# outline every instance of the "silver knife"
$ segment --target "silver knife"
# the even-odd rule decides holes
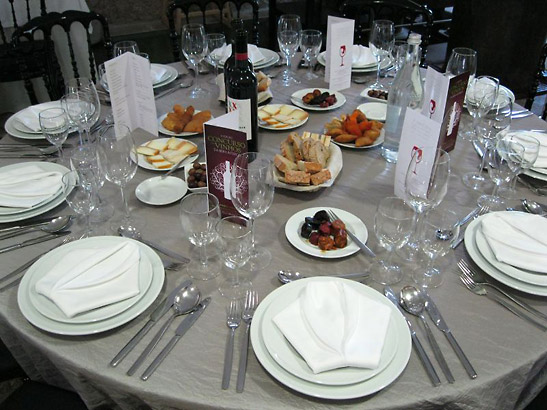
[[[17,244],[6,247],[0,249],[0,254],[13,250],[36,244],[47,241],[64,236],[70,233],[70,231],[65,231],[63,232],[59,232],[55,234],[49,234],[43,235],[39,237],[27,240]]]
[[[422,363],[425,368],[427,373],[435,387],[439,386],[441,382],[430,360],[421,343],[418,338],[416,333],[412,326],[412,324],[400,306],[396,295],[392,289],[388,286],[384,286],[384,294],[399,310],[405,319],[409,328],[414,346]]]
[[[190,262],[191,261],[187,258],[158,244],[154,243],[142,238],[134,238],[141,242],[150,247],[155,249],[160,252],[168,256],[181,262],[186,263]]]
[[[182,288],[187,287],[193,282],[190,280],[185,280],[172,290],[169,294],[155,309],[151,314],[147,322],[120,351],[112,360],[109,364],[113,367],[116,367],[148,332],[153,326],[171,307],[177,294]]]
[[[440,330],[444,333],[448,340],[461,362],[468,374],[470,378],[474,379],[478,376],[476,372],[463,351],[456,340],[448,326],[441,315],[440,312],[434,302],[424,290],[421,291],[424,296],[426,301],[425,306],[428,313],[431,319]]]
[[[210,296],[201,302],[196,310],[191,313],[180,323],[175,332],[175,334],[164,348],[145,371],[140,378],[144,381],[147,381],[157,368],[163,361],[180,339],[197,320],[210,303],[211,299]]]

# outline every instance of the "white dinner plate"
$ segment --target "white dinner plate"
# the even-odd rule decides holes
[[[14,119],[12,123],[14,128],[18,131],[24,134],[37,134],[42,135],[42,130],[36,131],[28,127],[22,122],[17,120],[17,118],[26,108],[21,110],[12,116]],[[55,108],[62,108],[60,101],[50,101],[42,103],[32,106],[41,110]]]
[[[347,245],[345,248],[326,251],[321,250],[319,247],[311,244],[308,239],[303,238],[300,234],[301,227],[305,222],[305,217],[313,217],[315,213],[321,210],[331,210],[345,223],[346,227],[364,243],[366,243],[368,236],[368,231],[366,225],[356,216],[346,211],[337,208],[329,207],[315,207],[302,210],[290,217],[285,226],[285,234],[289,242],[297,249],[309,255],[321,258],[329,259],[346,257],[355,253],[361,249],[357,246],[348,235]]]
[[[376,369],[349,367],[340,368],[315,374],[274,323],[273,318],[299,297],[302,287],[294,286],[281,293],[274,298],[265,312],[262,324],[262,335],[263,341],[271,357],[288,372],[295,376],[313,383],[325,385],[345,385],[357,383],[367,380],[381,372],[389,365],[394,357],[398,346],[399,335],[395,320],[391,319],[388,327],[379,365]],[[366,295],[375,290],[367,288]]]
[[[39,206],[14,214],[0,215],[0,223],[20,221],[40,215],[54,208],[63,203],[67,195],[61,188],[61,192],[50,201],[43,203]],[[46,172],[54,171],[63,174],[67,173],[71,170],[63,166],[55,163],[45,162],[26,162],[22,163],[18,163],[9,165],[1,168],[1,169],[6,171],[19,169],[30,164],[35,165],[39,167]]]
[[[364,294],[374,300],[387,306],[391,309],[391,316],[392,324],[397,330],[397,348],[393,359],[384,370],[367,380],[353,384],[336,386],[319,384],[307,381],[295,376],[281,367],[270,355],[263,340],[262,331],[265,325],[265,314],[272,306],[274,299],[286,306],[283,298],[277,296],[292,291],[293,286],[300,289],[312,280],[344,280],[326,277],[305,279],[284,285],[270,293],[259,305],[254,315],[250,335],[253,349],[257,358],[264,368],[277,380],[288,387],[298,392],[311,396],[323,399],[343,400],[367,396],[383,389],[396,380],[406,367],[411,353],[411,342],[410,333],[404,318],[395,306],[378,292],[358,282],[345,280],[347,284],[357,291]]]
[[[186,182],[180,178],[169,176],[163,179],[161,176],[151,178],[147,179],[138,185],[135,191],[136,197],[142,202],[150,205],[154,205],[158,206],[170,204],[176,202],[184,196],[188,190]]]
[[[158,126],[159,132],[166,135],[174,136],[189,137],[187,136],[201,135],[204,133],[200,132],[186,132],[176,133],[167,129],[162,125],[162,121],[167,117],[167,113],[165,114],[164,114],[158,118]],[[200,110],[196,110],[195,109],[194,114],[201,112]]]
[[[154,167],[153,165],[146,161],[145,156],[141,154],[137,154],[138,156],[138,160],[137,164],[141,167],[148,170],[164,172],[169,170],[173,167],[163,169],[159,169]],[[200,153],[196,153],[189,156],[184,160],[180,166],[184,166],[184,165],[189,163],[193,163],[195,159],[197,159]],[[156,139],[162,142],[167,142],[170,138],[160,138]],[[188,140],[178,139],[180,141],[186,141],[191,144],[196,145],[196,144]],[[135,162],[136,160],[132,152],[131,155],[131,159]]]
[[[380,136],[373,142],[373,144],[366,146],[356,147],[354,143],[344,143],[336,142],[333,138],[331,141],[336,144],[343,147],[353,149],[368,149],[376,147],[380,145],[384,142],[385,130],[383,127],[380,132]]]
[[[346,100],[344,95],[336,91],[331,91],[328,89],[322,88],[307,88],[294,92],[291,96],[291,100],[293,104],[297,106],[306,110],[317,111],[328,111],[333,110],[339,108],[345,104]],[[334,94],[336,98],[336,103],[328,107],[322,108],[318,105],[314,105],[306,104],[302,101],[302,97],[308,93],[312,92],[316,89],[321,90],[321,93],[326,92],[330,94]]]
[[[377,70],[377,63],[370,63],[372,64],[360,65],[352,65],[352,72],[358,72],[362,73],[367,72],[372,72]],[[326,52],[321,52],[318,56],[317,60],[320,65],[326,66]],[[392,65],[392,59],[384,59],[381,63],[381,69],[385,69]]]
[[[283,123],[284,127],[277,127],[270,125],[267,123],[258,119],[258,123],[259,127],[267,130],[282,131],[295,129],[301,126],[307,122],[309,118],[308,114],[305,119],[298,122],[298,123],[290,125],[288,124],[284,124]],[[258,109],[263,109],[264,107],[269,106],[273,107],[273,109],[278,109],[282,106],[285,105],[297,110],[306,112],[298,107],[285,104],[268,104]]]
[[[478,218],[471,222],[465,231],[464,242],[469,255],[476,265],[491,277],[508,286],[514,289],[527,293],[542,296],[547,296],[547,287],[534,285],[526,283],[508,276],[489,263],[487,259],[483,257],[476,244],[476,230],[480,228],[480,218]]]
[[[29,322],[42,330],[56,334],[67,335],[86,335],[100,333],[120,326],[135,318],[149,307],[155,300],[162,288],[164,280],[164,269],[160,257],[151,249],[142,243],[125,238],[110,236],[88,238],[67,244],[48,253],[32,265],[24,276],[19,286],[17,299],[19,307],[22,313]],[[141,249],[141,256],[147,258],[152,267],[152,282],[142,298],[129,308],[117,315],[104,320],[88,323],[65,323],[53,320],[41,314],[31,303],[32,293],[31,285],[57,260],[60,254],[75,247],[79,247],[116,245],[125,241],[132,241]]]
[[[537,170],[532,169],[528,169],[523,173],[526,175],[538,180],[547,181],[547,174],[546,174],[542,172],[537,172]]]
[[[371,102],[362,104],[357,107],[358,110],[364,113],[368,120],[374,120],[378,121],[385,122],[386,118],[387,108],[387,104],[378,102]]]
[[[33,206],[29,208],[4,207],[0,207],[0,215],[15,215],[27,212],[43,206],[52,201],[64,192],[61,186],[58,191],[57,191],[52,195],[48,198]]]
[[[367,87],[360,93],[360,97],[361,96],[372,101],[382,103],[387,104],[387,98],[386,100],[374,97],[369,96],[368,93],[370,91],[374,89]]]
[[[166,72],[158,82],[152,84],[154,89],[160,88],[173,82],[178,76],[178,72],[175,68],[168,65],[159,64],[151,63],[152,66],[160,67],[165,68]],[[103,88],[109,93],[109,89],[108,84],[106,80],[101,79],[100,83]]]

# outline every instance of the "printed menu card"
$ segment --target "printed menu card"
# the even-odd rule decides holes
[[[125,53],[115,58],[105,62],[105,66],[115,126],[126,125],[131,131],[140,128],[156,136],[158,135],[157,115],[150,71],[150,62],[146,59],[132,53]]]
[[[326,60],[325,75],[325,81],[329,83],[329,89],[333,91],[343,90],[350,87],[351,83],[352,56],[354,28],[355,21],[343,18],[328,16],[327,37],[326,51],[325,56]]]
[[[247,137],[245,132],[239,131],[239,112],[236,110],[209,121],[204,124],[205,153],[206,157],[208,184],[208,191],[217,197],[219,201],[222,216],[239,215],[232,203],[230,192],[231,171],[235,158],[240,154],[247,152]]]

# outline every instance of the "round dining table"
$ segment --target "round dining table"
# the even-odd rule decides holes
[[[455,379],[455,383],[448,383],[433,355],[418,317],[410,318],[443,383],[437,387],[433,386],[414,349],[404,370],[394,381],[373,394],[348,400],[334,400],[301,394],[278,381],[261,365],[250,347],[244,392],[238,394],[235,389],[239,350],[244,334],[241,326],[236,332],[233,370],[229,390],[221,389],[225,344],[227,335],[226,312],[229,301],[216,290],[222,277],[231,273],[227,268],[215,279],[207,281],[194,280],[202,295],[213,298],[209,306],[147,382],[140,379],[140,372],[130,377],[125,373],[155,333],[158,324],[117,367],[110,367],[110,361],[147,321],[154,308],[174,287],[189,275],[184,268],[165,272],[165,283],[156,301],[138,317],[116,328],[101,333],[78,336],[64,336],[40,330],[25,319],[18,305],[18,286],[0,294],[0,336],[30,378],[75,391],[80,395],[90,409],[249,409],[480,409],[522,409],[547,385],[547,334],[487,298],[471,293],[460,281],[456,262],[461,259],[472,263],[463,243],[443,259],[444,284],[428,291],[479,376],[470,378],[442,332],[431,326]],[[282,285],[275,274],[282,269],[294,269],[307,276],[325,276],[345,273],[366,272],[373,259],[362,251],[339,259],[319,258],[302,253],[289,243],[285,234],[285,223],[294,214],[310,207],[335,207],[351,213],[361,219],[368,229],[368,244],[379,254],[383,251],[374,234],[374,217],[378,203],[385,197],[394,195],[395,164],[384,161],[379,146],[368,149],[342,148],[343,166],[332,186],[312,192],[298,192],[276,187],[273,205],[256,222],[256,242],[270,251],[272,258],[270,265],[258,272],[247,273],[261,300]],[[191,258],[198,258],[198,254],[185,237],[180,223],[178,203],[162,206],[145,205],[135,197],[135,187],[158,172],[139,168],[127,188],[132,215],[143,226],[141,236]],[[479,168],[479,159],[470,141],[459,140],[451,154],[451,173],[447,195],[442,204],[463,217],[473,209],[480,194],[463,186],[461,175]],[[158,117],[172,110],[174,104],[191,105],[200,110],[210,109],[215,118],[225,113],[225,105],[217,99],[219,90],[208,73],[200,83],[211,92],[202,100],[190,100],[188,87],[156,100]],[[352,82],[350,88],[339,91],[347,98],[344,105],[332,111],[309,111],[309,120],[295,131],[321,133],[332,117],[351,112],[367,99],[359,95],[366,86]],[[307,87],[327,87],[323,77],[308,82],[302,78],[306,69],[295,68],[295,75],[302,82],[289,87],[281,86],[279,66],[266,70],[272,77],[272,103],[290,104],[291,93]],[[0,255],[2,271],[8,273],[33,257],[53,247],[52,242],[47,242]],[[258,130],[258,151],[273,158],[289,131]],[[547,315],[547,298],[517,291],[489,278],[493,282]],[[511,129],[547,130],[547,123],[534,115],[512,121]],[[122,204],[118,188],[107,182],[100,193],[120,213]],[[518,182],[516,191],[523,198],[546,202]],[[413,285],[409,266],[404,265],[404,279],[392,287],[397,293],[404,285]],[[93,226],[97,235],[115,235],[107,222]],[[205,159],[203,135],[187,137],[199,146],[200,160]],[[71,208],[62,204],[44,216],[68,214]],[[2,130],[0,143],[25,141],[11,137]],[[363,283],[379,292],[384,291],[382,286],[366,278]],[[152,136],[138,129],[134,134],[136,139],[143,142]],[[182,63],[172,63],[185,80],[188,74]],[[111,111],[109,105],[102,105],[102,117]],[[77,145],[78,136],[70,136],[68,142]],[[3,165],[19,161],[2,159]],[[470,118],[465,114],[462,121],[469,124]],[[173,335],[177,319],[168,332]],[[182,179],[183,170],[173,173]],[[167,343],[166,337],[157,350]],[[155,357],[156,350],[145,364]]]

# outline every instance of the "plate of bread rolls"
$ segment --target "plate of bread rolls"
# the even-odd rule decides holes
[[[132,158],[141,167],[145,169],[157,171],[168,171],[182,160],[181,167],[188,163],[193,162],[199,155],[197,145],[190,141],[173,137],[169,138],[158,138],[141,145],[137,149],[138,159]]]
[[[357,149],[366,149],[375,147],[383,143],[385,130],[383,128],[384,124],[375,120],[368,120],[364,113],[357,109],[350,114],[343,114],[339,117],[334,117],[329,123],[325,124],[325,134],[331,136],[333,142],[343,147]]]
[[[274,155],[274,186],[295,191],[310,192],[331,186],[343,167],[342,153],[339,147],[331,143],[331,136],[305,132],[300,135],[293,131],[280,145],[280,154]]]
[[[158,123],[159,131],[163,134],[173,136],[189,136],[201,134],[203,131],[203,124],[212,118],[211,112],[207,110],[205,111],[196,110],[191,105],[185,108],[178,104],[173,105],[173,111],[163,115],[158,118]]]

